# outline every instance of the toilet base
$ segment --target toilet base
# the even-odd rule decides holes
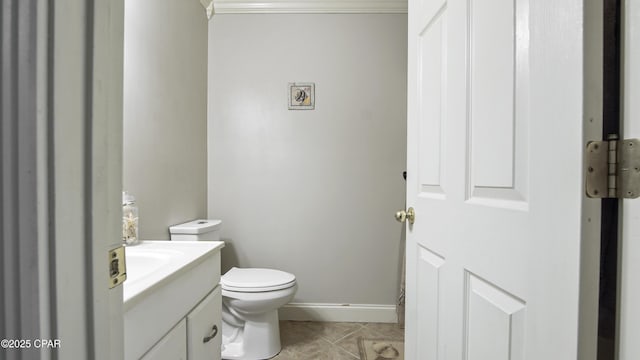
[[[279,353],[281,349],[278,316],[277,309],[263,314],[252,316],[243,316],[244,322],[242,329],[223,320],[222,325],[223,340],[222,349],[222,359],[235,360],[259,360],[272,358]]]

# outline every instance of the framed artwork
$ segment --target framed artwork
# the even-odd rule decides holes
[[[288,110],[313,110],[315,105],[315,83],[288,83]]]

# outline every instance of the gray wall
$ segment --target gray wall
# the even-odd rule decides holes
[[[168,225],[206,216],[206,174],[207,48],[207,20],[203,9],[198,1],[152,0],[125,1],[124,107],[124,123],[123,188],[135,196],[140,210],[140,238],[145,239],[169,239]]]
[[[401,225],[395,222],[393,214],[404,206],[404,182],[401,176],[406,164],[406,15],[215,15],[209,26],[209,207],[209,217],[223,219],[223,238],[229,242],[223,253],[223,271],[232,265],[278,268],[295,274],[300,283],[295,302],[318,303],[395,304],[399,279]],[[288,111],[286,90],[288,82],[316,82],[316,109],[311,111]]]

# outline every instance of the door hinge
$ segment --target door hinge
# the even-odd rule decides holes
[[[109,277],[109,288],[113,288],[123,283],[127,279],[126,272],[126,268],[125,249],[123,245],[119,247],[108,251]]]
[[[591,198],[636,198],[640,196],[640,140],[636,139],[619,140],[617,135],[613,134],[608,136],[608,141],[592,141],[587,144],[586,159],[586,195]]]

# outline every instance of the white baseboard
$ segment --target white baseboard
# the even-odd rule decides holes
[[[317,321],[338,322],[372,322],[393,323],[397,322],[396,305],[359,304],[340,304],[318,303],[290,303],[279,309],[279,320]]]

